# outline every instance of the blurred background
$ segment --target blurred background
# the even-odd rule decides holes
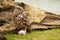
[[[20,2],[24,2],[26,4],[36,7],[40,8],[46,11],[56,13],[54,14],[59,14],[60,16],[60,0],[16,0],[14,1]]]

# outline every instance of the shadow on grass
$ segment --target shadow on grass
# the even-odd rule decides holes
[[[50,28],[46,29],[40,28],[36,28],[38,29],[32,29],[32,31],[42,31],[51,30],[56,29],[60,29],[60,28]]]

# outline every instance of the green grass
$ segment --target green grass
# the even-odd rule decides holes
[[[26,35],[22,35],[10,34],[6,34],[5,37],[9,40],[60,40],[60,29],[54,29],[50,30],[38,31],[37,30],[32,32],[33,33],[27,33]]]

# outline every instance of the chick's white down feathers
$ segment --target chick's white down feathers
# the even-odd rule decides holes
[[[26,30],[21,30],[17,33],[20,35],[26,35]]]

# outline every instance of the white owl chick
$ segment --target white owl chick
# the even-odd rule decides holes
[[[21,30],[17,33],[20,35],[26,35],[26,30]]]

